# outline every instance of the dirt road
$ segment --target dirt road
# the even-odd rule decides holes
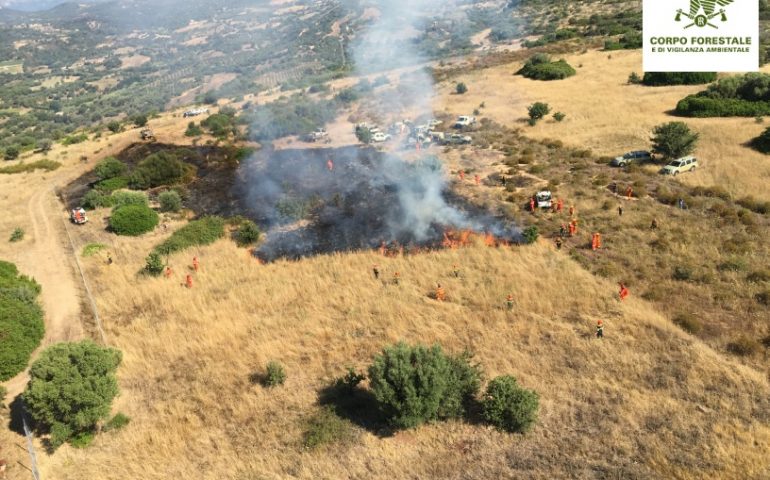
[[[15,262],[21,272],[31,276],[42,286],[41,301],[45,314],[45,336],[40,348],[32,357],[36,356],[40,349],[58,342],[77,340],[84,337],[81,307],[82,284],[77,277],[72,262],[72,254],[61,219],[62,207],[51,188],[46,185],[33,193],[26,205],[27,214],[32,224],[32,241]],[[28,371],[26,370],[4,384],[8,390],[6,400],[9,402],[22,392],[28,380]]]

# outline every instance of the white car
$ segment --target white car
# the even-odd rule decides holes
[[[673,161],[661,169],[660,173],[662,174],[675,176],[681,173],[694,171],[698,166],[698,159],[692,156],[686,156]]]
[[[473,116],[459,116],[455,123],[455,128],[460,128],[472,125],[476,123],[476,118]]]
[[[535,199],[536,199],[538,208],[552,208],[552,195],[550,191],[544,190],[536,193]]]
[[[372,142],[376,142],[378,143],[387,141],[391,139],[391,135],[380,132],[377,132],[373,134],[371,138]]]

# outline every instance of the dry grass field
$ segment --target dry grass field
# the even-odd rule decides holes
[[[543,246],[497,249],[481,247],[386,260],[374,253],[327,256],[301,261],[261,265],[228,240],[172,256],[173,279],[138,277],[146,252],[166,234],[155,233],[138,241],[113,237],[112,250],[117,262],[109,267],[97,257],[85,260],[110,343],[124,351],[124,362],[118,373],[122,392],[114,407],[133,418],[123,431],[101,435],[86,451],[64,447],[44,460],[44,478],[92,479],[245,478],[670,478],[761,478],[770,474],[765,447],[770,439],[767,380],[760,374],[719,355],[677,329],[639,299],[622,304],[615,298],[615,286],[583,271],[565,255]],[[458,422],[430,425],[388,437],[354,426],[355,441],[310,452],[301,447],[306,419],[317,409],[317,392],[348,366],[363,369],[383,346],[398,341],[439,343],[452,352],[472,350],[488,376],[510,373],[541,394],[540,421],[532,433],[524,436],[498,433],[489,427]],[[269,390],[248,380],[271,359],[285,364],[289,376],[286,385]],[[194,254],[202,264],[191,291],[181,285]],[[386,281],[401,271],[401,285],[385,285],[370,274],[373,263],[380,264]],[[450,300],[442,304],[427,298],[438,280],[445,286]],[[606,339],[592,338],[597,318],[606,321]],[[508,291],[516,298],[514,313],[502,308]],[[460,279],[450,275],[454,262],[461,266]],[[100,240],[91,235],[81,241]]]
[[[578,71],[577,75],[562,81],[543,82],[512,75],[522,64],[512,64],[471,72],[452,79],[468,84],[469,91],[463,95],[454,95],[454,82],[442,84],[435,107],[455,115],[469,114],[483,102],[482,116],[510,126],[522,126],[526,135],[536,138],[557,138],[569,145],[590,149],[598,155],[617,156],[627,151],[649,148],[649,136],[654,126],[668,121],[683,120],[702,136],[696,152],[702,166],[697,173],[682,176],[682,181],[694,185],[721,185],[737,196],[751,195],[768,200],[770,196],[767,186],[770,181],[770,158],[749,148],[744,145],[764,130],[769,124],[759,124],[753,118],[703,119],[678,118],[666,113],[675,108],[677,101],[689,94],[704,90],[704,86],[649,87],[626,84],[629,74],[635,72],[642,74],[641,50],[613,52],[594,51],[563,56]],[[549,103],[553,112],[560,111],[568,115],[561,124],[549,118],[533,128],[526,126],[527,106],[536,101]]]

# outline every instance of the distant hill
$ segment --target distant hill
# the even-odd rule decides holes
[[[10,9],[22,12],[34,12],[48,10],[65,2],[61,0],[0,0],[0,8],[5,9]],[[82,0],[78,3],[98,3],[106,0]]]

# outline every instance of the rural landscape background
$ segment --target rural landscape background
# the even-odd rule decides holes
[[[761,1],[761,72],[753,74],[645,75],[641,68],[641,1],[439,1],[234,0],[226,2],[118,0],[88,3],[0,2],[0,308],[1,478],[87,479],[248,478],[412,478],[761,479],[770,477],[770,261],[770,123],[770,73],[767,56],[767,4]],[[377,364],[402,342],[412,348],[411,362],[386,366],[414,377],[389,379],[425,391],[476,384],[450,414],[436,397],[398,418],[385,395]],[[503,423],[491,413],[497,379],[516,378]],[[421,371],[419,346],[439,345],[450,366],[440,378],[441,358]],[[667,163],[692,155],[698,167],[672,176],[659,173]],[[652,160],[619,166],[614,158],[633,151],[654,151]],[[539,206],[533,196],[549,190],[552,206]],[[70,389],[57,390],[53,380],[69,374]]]

